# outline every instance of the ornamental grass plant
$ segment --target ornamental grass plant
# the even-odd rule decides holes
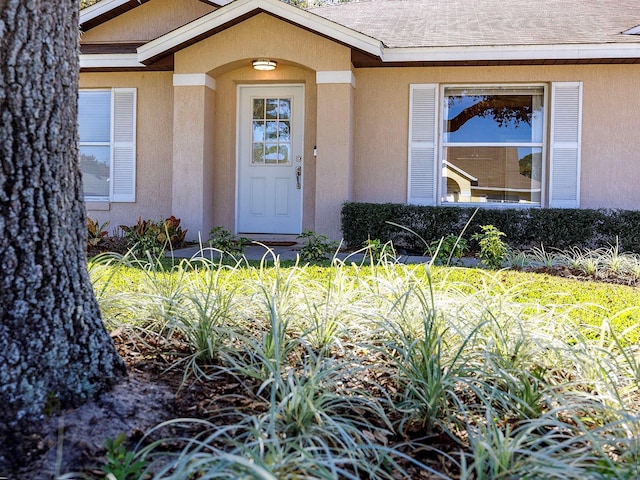
[[[168,359],[167,371],[182,374],[184,390],[198,388],[209,406],[204,417],[181,418],[162,424],[133,447],[136,459],[144,462],[143,478],[164,479],[203,478],[311,478],[334,479],[456,478],[475,479],[520,478],[538,479],[635,478],[640,474],[640,354],[637,343],[640,318],[637,288],[556,278],[534,273],[399,264],[390,255],[360,263],[334,259],[330,268],[312,265],[284,267],[268,253],[258,265],[242,261],[232,264],[211,260],[185,260],[167,268],[163,262],[138,260],[132,257],[103,257],[93,260],[90,271],[107,328],[126,332]]]

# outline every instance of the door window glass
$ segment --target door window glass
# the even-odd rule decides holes
[[[290,155],[291,137],[291,98],[252,98],[252,148],[251,165],[291,165]]]

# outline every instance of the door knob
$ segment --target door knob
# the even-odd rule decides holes
[[[296,175],[297,189],[301,189],[301,170],[302,170],[301,166],[297,166],[296,169]]]

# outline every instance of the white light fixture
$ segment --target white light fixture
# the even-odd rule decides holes
[[[277,65],[277,62],[266,59],[257,59],[259,60],[254,60],[252,65],[255,70],[266,71],[270,71],[275,69]]]

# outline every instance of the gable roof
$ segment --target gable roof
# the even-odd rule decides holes
[[[80,11],[80,30],[87,31],[118,16],[131,10],[149,1],[150,0],[102,0]],[[218,7],[225,5],[233,0],[199,0],[204,3]]]
[[[191,22],[150,42],[138,48],[139,61],[148,64],[216,33],[260,13],[266,13],[274,16],[367,53],[376,56],[380,56],[382,45],[380,41],[308,11],[294,7],[279,0],[235,0],[226,6]]]
[[[579,0],[438,0],[363,0],[303,10],[278,0],[200,0],[220,8],[140,46],[128,57],[129,67],[150,65],[171,57],[173,53],[260,13],[266,13],[350,47],[354,66],[417,65],[441,65],[592,63],[608,62],[627,63],[640,63],[640,36],[624,34],[640,24],[640,2],[636,0],[601,0],[594,2]],[[149,0],[103,0],[81,12],[81,24],[86,26],[105,15],[120,15],[122,10]]]

